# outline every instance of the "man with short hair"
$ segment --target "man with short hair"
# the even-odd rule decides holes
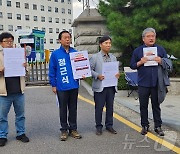
[[[71,41],[71,34],[67,31],[61,31],[59,35],[59,40],[61,44],[60,48],[54,51],[51,55],[49,67],[49,75],[50,83],[52,87],[52,91],[56,94],[57,94],[59,102],[60,122],[61,126],[60,131],[61,129],[61,135],[60,137],[61,141],[66,141],[68,137],[68,132],[69,130],[69,135],[77,139],[83,138],[82,137],[77,131],[77,100],[78,96],[79,80],[75,80],[73,76],[72,68],[70,60],[70,56],[69,53],[76,52],[78,52],[76,50],[70,47]],[[67,121],[67,117],[68,115],[68,119]]]
[[[5,145],[7,141],[8,127],[8,114],[10,110],[11,105],[13,104],[15,113],[15,123],[17,135],[16,139],[21,141],[24,142],[29,142],[29,138],[25,135],[25,120],[24,111],[25,101],[24,96],[25,82],[25,78],[24,76],[12,77],[4,77],[4,68],[5,70],[4,65],[3,48],[13,48],[13,45],[14,39],[13,35],[7,32],[5,32],[0,34],[0,146],[4,146]],[[26,66],[25,62],[23,65]]]
[[[134,50],[131,60],[130,68],[134,69],[138,69],[138,90],[140,106],[141,124],[142,128],[141,133],[143,135],[147,134],[147,133],[149,129],[148,112],[148,108],[149,98],[151,98],[152,109],[154,121],[154,128],[155,132],[161,136],[164,136],[164,132],[161,128],[162,122],[161,117],[161,113],[160,104],[164,100],[166,92],[165,93],[166,86],[170,85],[169,84],[169,81],[168,76],[159,75],[161,69],[164,73],[166,67],[163,66],[167,65],[168,60],[166,52],[164,48],[156,44],[155,45],[156,39],[156,34],[155,29],[151,28],[147,28],[143,31],[142,35],[142,39],[144,43],[144,44]],[[165,84],[163,89],[159,91],[160,84]],[[160,97],[162,93],[163,91],[163,98]],[[166,81],[162,81],[165,79],[166,77]],[[151,64],[146,65],[150,62]],[[155,50],[157,51],[152,51]],[[144,52],[147,51],[149,52]]]
[[[103,107],[106,106],[106,118],[105,122],[106,130],[113,134],[117,134],[117,133],[113,128],[113,109],[114,99],[115,93],[117,90],[115,86],[109,87],[104,87],[102,86],[102,82],[104,79],[105,78],[103,74],[102,76],[102,71],[103,63],[105,63],[117,61],[115,56],[113,54],[109,53],[111,48],[111,39],[109,36],[105,35],[99,39],[99,43],[100,45],[101,51],[95,54],[90,58],[90,62],[93,80],[92,87],[93,92],[94,91],[95,111],[96,132],[96,135],[102,135],[102,127],[103,129],[102,121],[102,117]],[[116,78],[119,78],[120,75],[118,71],[116,75]]]

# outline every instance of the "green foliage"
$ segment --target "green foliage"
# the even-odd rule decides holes
[[[157,43],[165,48],[168,54],[172,54],[176,57],[180,58],[180,27],[180,0],[130,0],[132,1],[126,0],[100,0],[99,7],[99,11],[102,15],[106,17],[107,21],[107,27],[109,30],[113,39],[113,45],[119,49],[118,51],[126,53],[129,46],[133,51],[137,47],[142,43],[141,35],[143,30],[148,27],[152,27],[156,29],[157,35]]]
[[[89,78],[85,78],[84,81],[86,81],[91,87],[92,85],[92,77],[87,77]]]
[[[125,74],[123,73],[122,72],[118,81],[118,87],[117,85],[118,89],[119,90],[127,90],[128,89],[125,78]]]

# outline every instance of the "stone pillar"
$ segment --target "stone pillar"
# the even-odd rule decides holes
[[[105,22],[105,18],[100,15],[97,9],[90,9],[90,15],[89,13],[87,9],[80,14],[78,18],[75,19],[72,25],[73,28],[74,26],[74,39],[75,37],[74,46],[78,51],[87,50],[89,54],[95,53],[99,51],[99,43],[98,45],[99,38],[103,36],[104,35],[108,35],[109,33],[107,29],[106,28]]]

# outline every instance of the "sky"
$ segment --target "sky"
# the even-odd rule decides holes
[[[82,3],[83,0],[80,1],[82,2],[80,2],[77,0],[73,0],[73,19],[76,19],[83,11],[83,1]],[[89,0],[90,6],[90,8],[97,8],[97,7],[99,0]],[[85,1],[87,0],[84,0]]]

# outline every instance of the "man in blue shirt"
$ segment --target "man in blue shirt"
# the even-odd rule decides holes
[[[167,56],[166,52],[164,48],[160,46],[155,44],[156,40],[156,34],[155,29],[151,28],[147,28],[143,31],[142,35],[142,39],[144,43],[144,45],[142,45],[134,50],[131,60],[131,62],[130,67],[133,69],[137,69],[138,71],[138,88],[140,107],[141,121],[142,129],[141,134],[143,135],[147,134],[149,128],[148,115],[148,110],[149,96],[151,99],[152,107],[154,122],[154,128],[155,132],[161,136],[164,136],[164,133],[161,128],[162,122],[161,117],[161,113],[160,104],[158,101],[158,65],[161,65],[162,61],[162,58],[167,58]],[[153,50],[155,51],[144,52],[148,50]]]
[[[61,133],[61,141],[66,141],[68,137],[68,129],[69,131],[69,135],[77,139],[81,139],[81,135],[77,132],[77,100],[78,96],[79,80],[75,80],[73,77],[72,66],[71,67],[70,57],[69,53],[74,52],[76,52],[76,50],[70,47],[71,39],[71,34],[67,31],[61,31],[59,35],[59,39],[61,44],[60,48],[54,51],[51,56],[50,60],[49,69],[49,75],[50,83],[52,87],[52,91],[56,94],[57,94],[59,102],[60,119],[61,129],[60,127]],[[68,123],[67,120],[67,115],[68,117]],[[66,114],[69,113],[69,115]]]

